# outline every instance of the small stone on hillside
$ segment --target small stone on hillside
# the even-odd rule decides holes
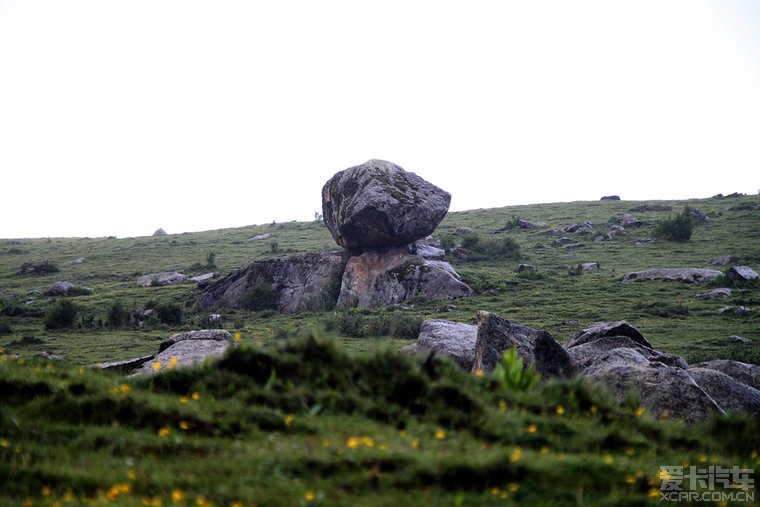
[[[732,261],[732,257],[729,255],[721,255],[723,256],[718,256],[712,259],[707,262],[708,265],[723,266],[727,265]]]
[[[154,273],[145,275],[139,279],[138,284],[144,287],[160,287],[182,282],[186,280],[187,276],[183,274],[175,272],[165,272],[161,273]]]
[[[747,266],[732,266],[726,273],[726,278],[730,281],[746,281],[753,280],[758,278],[758,273],[754,271],[754,270]]]
[[[153,236],[163,236],[168,234],[162,229],[162,228],[158,228],[153,234]]]

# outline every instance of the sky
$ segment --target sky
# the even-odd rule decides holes
[[[321,209],[321,187],[334,173],[374,158],[391,161],[452,193],[451,211],[540,203],[591,200],[613,194],[629,200],[687,199],[739,192],[755,195],[760,187],[760,2],[753,0],[616,0],[537,1],[359,0],[199,1],[191,0],[0,0],[0,238],[147,236],[160,227],[171,234],[313,218]]]

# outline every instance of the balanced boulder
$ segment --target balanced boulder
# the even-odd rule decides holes
[[[357,249],[407,245],[432,233],[448,211],[451,198],[449,193],[428,182],[419,176],[387,161],[373,160],[337,173],[322,188],[323,218],[337,244],[347,249]]]

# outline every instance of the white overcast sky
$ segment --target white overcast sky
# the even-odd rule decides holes
[[[756,193],[760,187],[760,0],[507,1],[324,0],[232,1],[0,0],[0,238],[63,236],[149,236],[158,226],[175,233],[313,218],[321,206],[321,186],[336,172],[375,157],[389,160],[453,193],[451,211],[520,204],[596,199],[612,193],[631,200],[706,197],[719,193]]]

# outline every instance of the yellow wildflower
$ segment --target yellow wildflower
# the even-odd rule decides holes
[[[371,447],[370,448],[374,447],[375,443],[373,439],[371,437],[367,436],[363,436],[361,439],[363,444],[367,447]]]
[[[636,478],[635,477],[631,475],[627,475],[625,479],[625,482],[628,484],[634,484],[636,480]]]
[[[168,368],[171,369],[175,368],[177,365],[179,361],[177,357],[173,356],[172,356],[169,361]]]
[[[435,438],[439,440],[443,440],[446,438],[446,434],[445,431],[441,430],[437,430],[435,434]]]
[[[414,449],[418,449],[420,446],[419,440],[415,439],[410,443],[410,446]]]
[[[191,398],[195,401],[199,400],[200,398],[200,394],[197,392],[193,392],[191,396]]]
[[[179,426],[182,430],[188,430],[189,428],[189,424],[188,422],[183,420],[184,421],[180,421]]]
[[[516,446],[510,455],[510,460],[511,462],[515,462],[521,459],[523,452],[521,448]]]
[[[607,454],[603,457],[603,462],[606,464],[612,464],[614,463],[614,459],[611,455]]]
[[[505,410],[508,408],[507,402],[503,400],[499,400],[499,406],[500,410],[504,411]]]
[[[352,449],[354,449],[358,447],[360,443],[358,438],[354,437],[349,437],[346,443],[346,446]]]
[[[542,455],[546,455],[547,454],[550,452],[549,448],[546,446],[542,446],[540,450],[540,452]]]
[[[484,375],[484,373],[482,369],[476,369],[474,373],[475,376],[478,377],[483,377]]]
[[[4,448],[8,448],[9,446],[9,442],[7,439],[3,438],[4,439],[0,439],[0,447]]]
[[[184,396],[180,396],[179,399],[180,403],[184,404],[188,403],[190,397],[182,395]]]
[[[646,409],[642,406],[638,406],[635,412],[636,417],[639,417],[643,415]]]
[[[556,414],[561,416],[562,415],[565,413],[565,409],[563,406],[559,405],[558,405],[555,410]]]
[[[500,491],[501,490],[497,487],[495,486],[491,488],[490,493],[494,496],[495,496],[499,495]]]
[[[657,488],[650,488],[647,493],[649,497],[658,497],[660,494],[660,490]]]
[[[158,371],[160,371],[161,367],[161,361],[159,360],[157,360],[152,363],[152,369],[157,372]]]
[[[46,497],[51,495],[52,491],[50,487],[48,486],[43,486],[41,490],[41,495]]]
[[[127,473],[127,475],[128,479],[133,481],[136,480],[136,473],[134,469],[129,469]]]
[[[531,433],[535,433],[537,430],[537,426],[534,424],[530,424],[527,429],[528,432]]]
[[[593,415],[597,413],[598,409],[599,408],[595,405],[591,405],[591,406],[589,409],[590,414]]]
[[[233,336],[234,340],[237,342],[239,342],[241,339],[241,333],[239,332],[235,332]]]
[[[313,491],[309,490],[305,492],[304,497],[306,500],[310,502],[314,500],[315,499],[315,495]]]
[[[508,487],[508,491],[511,493],[514,493],[518,491],[519,489],[519,484],[515,483],[510,483]]]
[[[184,498],[184,493],[179,489],[174,489],[171,494],[172,502],[177,503],[181,502]]]
[[[708,459],[707,455],[701,454],[698,459],[700,460],[698,461],[702,463],[707,461]]]
[[[284,423],[286,427],[290,427],[292,425],[294,418],[294,416],[290,414],[287,414],[284,419]]]
[[[170,429],[166,426],[159,429],[158,434],[161,437],[165,437],[169,436],[170,432]]]
[[[131,391],[131,389],[130,385],[126,384],[121,384],[119,388],[122,394],[126,395],[127,394]]]
[[[322,443],[324,448],[330,447],[332,444],[331,440],[329,439],[323,439]]]

